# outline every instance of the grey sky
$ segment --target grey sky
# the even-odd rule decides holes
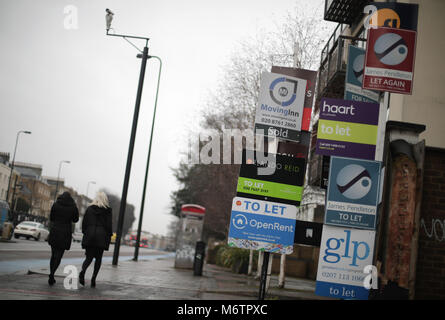
[[[178,162],[184,134],[189,126],[197,126],[197,110],[202,107],[207,95],[221,77],[221,66],[226,63],[237,42],[246,37],[254,36],[260,28],[269,29],[288,10],[293,9],[296,0],[226,0],[100,1],[0,0],[0,37],[1,41],[0,62],[0,151],[13,153],[16,134],[19,130],[31,130],[33,135],[21,135],[16,160],[43,165],[43,175],[57,176],[59,160],[70,160],[72,164],[63,164],[61,174],[67,185],[85,194],[88,181],[94,180],[98,184],[90,185],[89,196],[100,188],[106,188],[116,194],[121,195],[141,59],[136,58],[137,51],[121,38],[105,36],[105,8],[109,8],[115,13],[113,27],[117,33],[150,36],[149,53],[162,57],[163,65],[143,226],[143,230],[165,235],[171,217],[168,213],[170,191],[178,188],[169,168]],[[128,202],[136,206],[136,217],[139,213],[158,69],[157,60],[149,60],[140,114],[128,198]],[[78,29],[68,30],[64,28],[64,7],[74,5],[78,10]],[[144,43],[135,42],[141,49]]]

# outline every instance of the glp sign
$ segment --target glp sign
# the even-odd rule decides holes
[[[374,246],[375,232],[371,231],[347,228],[341,228],[324,225],[323,229],[319,259],[315,294],[319,295],[347,299],[367,299],[369,294],[369,289],[364,287],[364,281],[368,274],[364,273],[365,267],[372,264]]]
[[[228,240],[228,245],[246,249],[261,250],[286,254],[292,253],[294,240],[296,215],[297,207],[292,205],[285,204],[240,197],[236,197],[233,199]]]

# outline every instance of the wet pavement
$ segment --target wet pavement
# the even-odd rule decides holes
[[[94,261],[85,275],[86,283],[85,287],[79,284],[77,289],[65,289],[64,281],[68,282],[67,275],[63,273],[67,261],[63,261],[56,274],[56,284],[51,287],[47,283],[48,268],[33,268],[31,265],[28,271],[21,271],[6,275],[0,275],[0,299],[35,299],[116,300],[238,300],[254,300],[258,299],[259,281],[250,276],[232,273],[229,269],[207,264],[204,267],[202,276],[194,276],[191,269],[174,269],[174,254],[162,251],[152,252],[148,259],[142,258],[137,262],[120,260],[118,267],[111,266],[111,261],[104,261],[96,282],[96,288],[91,288],[89,280],[93,269]],[[307,279],[286,278],[286,284],[284,289],[279,289],[277,277],[272,275],[270,286],[265,299],[275,300],[318,299],[324,299],[314,294],[315,282]],[[80,262],[72,264],[80,271]]]

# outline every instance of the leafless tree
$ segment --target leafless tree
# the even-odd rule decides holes
[[[260,31],[256,37],[243,40],[237,44],[227,64],[223,67],[220,85],[210,93],[202,111],[201,128],[203,132],[217,131],[221,132],[225,129],[243,129],[253,128],[261,75],[262,71],[270,71],[272,65],[306,68],[316,70],[322,46],[333,28],[321,20],[321,10],[309,13],[300,2],[292,12],[288,12],[283,18],[276,22],[274,30]],[[178,203],[185,199],[190,202],[194,202],[207,208],[205,221],[204,232],[214,235],[227,236],[232,199],[236,194],[236,186],[239,169],[239,165],[214,164],[208,165],[188,165],[182,163],[175,172],[178,181],[183,185],[181,189],[172,194],[172,213],[178,213]]]

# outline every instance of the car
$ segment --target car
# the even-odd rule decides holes
[[[14,232],[14,238],[18,239],[20,237],[24,237],[27,239],[34,238],[37,242],[41,239],[45,240],[46,242],[48,239],[49,231],[47,230],[43,224],[37,222],[25,221],[20,223],[15,227]]]
[[[80,232],[74,232],[72,235],[72,241],[75,242],[81,242],[83,237],[83,234]]]

